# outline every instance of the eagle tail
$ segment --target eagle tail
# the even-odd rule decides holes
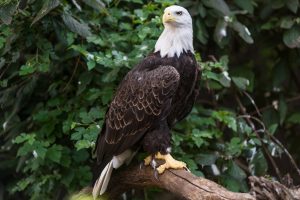
[[[92,195],[93,193],[93,198],[96,199],[99,194],[102,195],[106,191],[112,172],[113,168],[117,169],[127,161],[132,159],[133,152],[131,150],[127,150],[117,156],[114,156],[110,162],[105,166],[101,173],[99,177],[96,181],[93,188]]]
[[[106,191],[110,178],[113,168],[113,160],[111,160],[105,167],[102,171],[99,177],[95,183],[93,188],[93,192],[92,193],[95,200],[99,194],[101,195]]]

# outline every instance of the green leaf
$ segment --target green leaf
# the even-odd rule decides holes
[[[268,131],[272,134],[274,134],[276,131],[278,127],[278,124],[272,124],[268,129]]]
[[[262,145],[261,139],[260,141],[258,138],[253,138],[249,140],[249,144],[251,142],[252,144],[252,142],[257,145],[260,146]]]
[[[68,168],[70,167],[71,161],[71,157],[69,155],[69,149],[66,147],[65,146],[62,152],[62,156],[60,160],[60,164],[65,167]]]
[[[92,123],[93,122],[93,118],[85,111],[81,112],[80,111],[79,117],[81,118],[81,122],[87,124]]]
[[[172,141],[174,146],[179,146],[180,145],[182,141],[184,141],[183,137],[181,136],[183,135],[177,134],[172,134]]]
[[[250,44],[252,44],[254,42],[251,36],[251,34],[247,27],[239,22],[238,21],[234,21],[234,22],[229,24],[229,26],[231,26],[234,30],[238,32],[239,36],[246,42]]]
[[[197,18],[195,23],[196,29],[196,37],[201,43],[206,44],[208,41],[209,36],[205,26],[203,22],[201,20],[197,20]]]
[[[86,148],[90,148],[91,146],[91,145],[90,141],[86,140],[80,140],[76,142],[75,146],[77,150],[85,149]]]
[[[18,191],[22,191],[27,188],[30,184],[34,183],[35,179],[33,177],[29,176],[30,177],[26,177],[17,182],[17,188],[14,190]]]
[[[230,16],[231,14],[231,12],[227,4],[224,0],[204,0],[202,1],[205,6],[212,8],[218,11],[224,16]]]
[[[98,11],[100,11],[104,9],[105,7],[105,3],[104,5],[103,1],[97,0],[84,0],[83,2],[89,6],[97,10]]]
[[[81,94],[91,82],[93,77],[93,74],[91,72],[87,71],[82,73],[81,73],[79,77],[78,86],[79,84],[77,94]]]
[[[293,26],[292,28],[284,32],[283,38],[283,42],[286,43],[284,44],[290,48],[299,48],[300,46],[300,28],[297,26]]]
[[[237,87],[243,90],[247,90],[246,89],[249,84],[249,80],[246,79],[241,77],[232,77],[232,80]]]
[[[246,179],[247,175],[246,174],[235,162],[231,161],[230,161],[228,165],[228,169],[226,170],[226,174],[222,176],[222,180],[225,181],[225,186],[232,191],[238,192],[239,191],[244,192],[248,191],[248,189]]]
[[[25,64],[27,65],[22,65],[19,72],[19,75],[22,76],[34,73],[36,70],[35,66],[31,63],[29,62],[27,63]]]
[[[228,145],[228,153],[232,156],[237,156],[241,154],[242,150],[242,142],[240,138],[238,137],[233,137],[230,141],[230,143]]]
[[[53,162],[60,163],[60,160],[62,156],[62,149],[63,149],[61,145],[54,145],[50,147],[47,151],[47,158],[53,161]]]
[[[83,134],[85,133],[85,129],[83,127],[80,127],[76,128],[74,133],[72,133],[71,138],[71,140],[78,140],[82,139]]]
[[[6,41],[4,37],[0,37],[0,50],[3,46],[4,47]]]
[[[234,162],[230,162],[229,167],[227,173],[232,177],[238,180],[242,180],[247,178],[247,176],[245,172]]]
[[[74,151],[73,156],[74,161],[80,163],[85,161],[89,159],[90,156],[87,150],[83,149],[82,150],[76,151]]]
[[[279,102],[279,114],[280,124],[282,125],[285,119],[286,119],[287,111],[287,105],[284,99],[282,97]]]
[[[253,14],[254,8],[253,3],[252,5],[252,0],[234,0],[234,1],[236,4],[237,5],[241,8],[247,11],[251,14]]]
[[[268,167],[267,161],[266,160],[262,152],[260,151],[258,151],[254,156],[253,161],[252,159],[250,163],[254,166],[253,167],[252,169],[251,167],[252,173],[253,174],[257,176],[262,176],[266,174]]]
[[[76,126],[76,123],[74,122],[72,122],[71,125],[70,129],[71,128],[72,131]]]
[[[95,44],[100,46],[104,46],[106,43],[102,38],[97,35],[93,35],[88,37],[87,36],[87,41]]]
[[[201,131],[197,129],[193,129],[192,132],[192,139],[197,147],[199,148],[200,147],[205,143],[205,140],[203,139],[212,138],[213,134],[210,132],[205,130]]]
[[[299,0],[286,0],[286,4],[289,9],[294,13],[296,14],[298,10],[299,4]]]
[[[283,8],[285,4],[285,0],[273,0],[271,6],[273,9],[278,9]]]
[[[288,17],[283,17],[280,22],[280,27],[285,29],[289,29],[293,26],[295,22],[291,16],[286,16]]]
[[[288,80],[290,75],[289,70],[286,66],[286,63],[283,61],[280,62],[274,66],[273,71],[272,77],[273,81],[273,88],[280,89],[282,88],[285,82],[286,81]]]
[[[199,154],[196,156],[196,160],[197,164],[204,166],[209,166],[213,164],[215,164],[215,163],[219,156],[213,153],[209,154]]]
[[[298,113],[293,113],[288,119],[287,121],[291,123],[298,124],[300,124],[300,112],[296,112]]]
[[[215,28],[214,35],[214,37],[217,43],[221,43],[222,40],[225,36],[226,38],[227,33],[227,29],[226,31],[227,26],[227,22],[226,22],[222,19],[220,19],[220,21],[219,19]]]
[[[12,16],[14,13],[17,7],[17,3],[9,3],[9,4],[2,6],[0,6],[0,19],[3,23],[8,25],[11,24],[12,20]]]
[[[63,13],[62,17],[63,21],[68,28],[73,32],[79,34],[81,36],[86,38],[87,37],[92,35],[90,31],[90,30],[89,26],[85,23],[77,21],[76,19],[72,17],[73,16],[67,13]]]
[[[46,0],[43,5],[40,11],[38,12],[31,25],[35,24],[38,21],[45,16],[52,10],[57,7],[60,3],[60,1],[58,0]]]
[[[17,154],[18,158],[20,156],[28,155],[27,154],[32,152],[34,148],[33,146],[28,143],[24,143],[18,150]]]
[[[198,170],[198,167],[196,163],[193,159],[185,157],[184,156],[181,160],[187,164],[188,167],[189,165],[189,168],[191,171],[193,173]],[[201,174],[200,172],[199,174]]]
[[[225,87],[230,87],[231,83],[231,79],[228,75],[228,72],[224,72],[218,75],[218,81]]]
[[[240,182],[237,180],[236,180],[229,176],[230,177],[225,176],[227,177],[222,178],[222,183],[225,187],[231,191],[236,192],[238,192],[240,188]]]
[[[241,133],[245,133],[249,135],[250,134],[252,133],[252,129],[251,128],[245,121],[246,120],[241,119],[239,120],[238,121],[238,126],[237,126],[239,130]]]
[[[13,141],[14,143],[18,144],[22,143],[26,141],[28,144],[32,145],[34,143],[36,135],[35,134],[31,134],[21,133],[20,135],[16,137]]]
[[[199,130],[197,129],[193,129],[192,134],[192,139],[194,143],[198,148],[201,147],[204,142],[203,137],[202,139],[201,134]]]
[[[223,110],[219,111],[214,111],[212,114],[213,117],[224,123],[230,128],[234,131],[236,132],[237,130],[237,123],[236,119],[233,114],[234,113],[231,113],[227,111],[222,111]]]
[[[98,107],[92,107],[89,112],[88,114],[94,121],[98,119],[103,118],[105,114],[103,110]]]
[[[228,72],[224,71],[224,72],[219,74],[209,71],[206,74],[205,72],[205,76],[209,79],[215,80],[215,81],[219,82],[222,86],[226,87],[230,87],[231,83],[231,79],[228,74]]]
[[[47,149],[42,145],[44,144],[38,143],[37,143],[34,145],[35,147],[33,151],[36,151],[37,157],[41,157],[39,158],[44,159],[46,155],[47,151]]]
[[[88,70],[93,70],[91,69],[95,68],[96,64],[96,62],[92,60],[90,60],[87,62]]]

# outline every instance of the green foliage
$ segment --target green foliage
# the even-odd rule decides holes
[[[80,194],[76,194],[72,196],[71,196],[70,200],[94,200],[93,196],[91,195],[79,193]],[[100,197],[96,198],[96,200],[106,200],[109,198],[107,197],[103,197],[103,195]]]
[[[132,0],[120,1],[102,0],[69,1],[49,0],[43,1],[5,0],[0,3],[0,55],[0,125],[0,185],[4,185],[4,199],[15,199],[21,196],[27,199],[60,199],[90,184],[91,179],[92,151],[95,145],[95,141],[101,129],[106,110],[117,86],[127,72],[145,56],[153,50],[154,44],[162,30],[161,17],[164,8],[171,4],[179,3],[188,8],[193,17],[196,56],[202,69],[202,75],[200,95],[190,115],[174,128],[172,138],[175,157],[186,162],[193,173],[211,178],[234,191],[248,191],[247,176],[271,174],[273,168],[265,151],[269,150],[273,156],[279,156],[283,151],[270,139],[270,135],[284,137],[291,152],[300,152],[293,131],[299,131],[300,118],[299,105],[293,103],[299,100],[300,77],[298,53],[299,53],[300,21],[298,16],[299,0],[294,0],[273,2],[253,0],[236,0],[232,1],[216,0],[194,1],[158,0],[152,1]],[[261,108],[262,118],[258,112],[256,106]]]

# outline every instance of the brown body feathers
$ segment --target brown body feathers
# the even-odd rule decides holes
[[[199,69],[197,63],[193,54],[190,51],[182,53],[178,58],[177,56],[169,58],[167,57],[161,58],[159,52],[151,54],[143,60],[125,76],[123,80],[120,84],[108,110],[103,128],[97,140],[95,152],[97,156],[97,164],[101,167],[99,171],[111,160],[113,156],[118,155],[128,149],[132,149],[142,146],[147,153],[153,154],[159,151],[164,154],[170,146],[170,130],[176,122],[182,120],[191,110],[198,92],[198,81],[200,77]]]

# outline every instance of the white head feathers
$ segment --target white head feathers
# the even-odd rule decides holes
[[[163,23],[165,28],[155,45],[155,52],[161,51],[160,52],[161,57],[166,57],[164,56],[173,57],[176,55],[179,57],[182,52],[190,51],[194,54],[193,43],[193,36],[192,19],[188,11],[184,8],[180,6],[174,5],[173,6],[167,7],[164,12],[163,19]]]

